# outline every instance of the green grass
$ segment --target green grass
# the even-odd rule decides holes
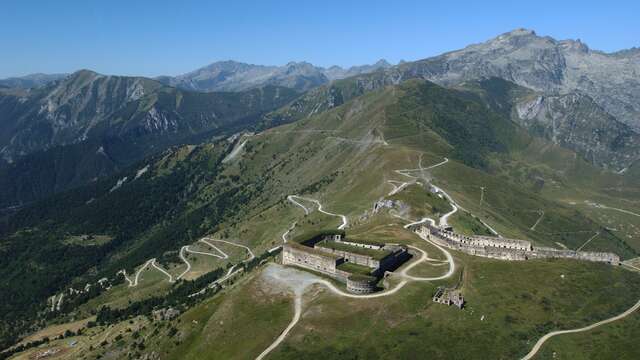
[[[640,335],[640,316],[634,314],[622,320],[599,327],[591,331],[573,334],[568,334],[554,337],[547,341],[538,354],[537,359],[544,359],[551,358],[555,355],[556,358],[568,358],[580,360],[585,359],[606,359],[633,360],[638,358],[639,354],[637,340]]]
[[[158,344],[163,348],[167,350],[169,359],[214,359],[251,358],[257,356],[287,325],[293,312],[292,300],[284,294],[272,294],[263,297],[259,283],[255,278],[244,280],[243,286],[235,287],[228,293],[198,306],[185,314],[180,329],[183,333],[181,343],[176,347]],[[198,324],[193,323],[194,319]]]
[[[475,217],[465,211],[457,211],[451,218],[449,222],[453,227],[455,232],[467,235],[486,235],[493,236],[494,234]]]
[[[325,248],[330,249],[349,252],[362,255],[368,256],[376,260],[380,260],[384,258],[390,254],[390,252],[385,250],[377,250],[359,247],[342,243],[338,243],[333,241],[322,241],[318,243],[317,242],[316,246]]]
[[[101,245],[105,244],[111,241],[113,237],[109,235],[96,235],[90,234],[92,235],[74,235],[70,236],[63,240],[64,244],[75,245],[88,246]]]
[[[411,207],[410,216],[413,218],[418,219],[425,217],[437,218],[446,213],[452,210],[451,206],[446,199],[442,198],[437,195],[430,192],[422,186],[415,184],[407,187],[400,192],[390,197],[390,199],[401,201]]]
[[[371,274],[372,269],[368,267],[356,264],[349,262],[345,262],[337,266],[338,269],[352,273],[352,274],[369,275]]]
[[[640,277],[624,270],[601,264],[560,261],[505,262],[455,255],[464,270],[462,290],[468,304],[463,311],[433,303],[430,299],[437,283],[412,283],[400,291],[397,296],[367,301],[349,300],[329,295],[317,298],[311,305],[324,311],[309,313],[280,348],[276,349],[272,359],[288,359],[312,357],[351,358],[407,358],[417,353],[430,358],[518,358],[525,354],[540,336],[553,329],[579,327],[621,312],[635,302],[640,293]],[[638,355],[638,349],[626,348],[628,353]],[[337,328],[336,324],[350,324]]]

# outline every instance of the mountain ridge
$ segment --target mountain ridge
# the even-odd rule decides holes
[[[214,136],[228,135],[253,126],[264,113],[280,107],[299,95],[289,88],[270,86],[239,92],[196,93],[168,87],[149,78],[109,76],[82,69],[62,80],[31,91],[0,93],[0,154],[5,161],[0,161],[0,181],[3,185],[0,194],[0,207],[22,204],[105,176],[168,146],[186,143],[197,143]]]
[[[334,80],[387,68],[392,65],[382,59],[370,65],[353,66],[346,69],[335,65],[328,68],[319,67],[305,61],[298,62],[292,61],[282,66],[268,65],[258,65],[229,60],[215,62],[190,72],[176,76],[161,76],[155,78],[166,85],[194,91],[239,91],[270,84],[292,88],[299,91],[306,91]]]

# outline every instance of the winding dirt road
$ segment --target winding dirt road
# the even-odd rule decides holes
[[[301,318],[302,306],[302,295],[296,294],[294,301],[294,316],[292,320],[289,324],[274,342],[259,355],[255,360],[261,360],[273,350],[285,339],[288,334],[298,322]]]
[[[337,228],[340,230],[344,229],[348,225],[348,221],[345,215],[339,214],[335,214],[324,210],[321,203],[318,200],[310,198],[298,196],[299,195],[289,195],[288,199],[291,198],[291,201],[304,208],[306,213],[308,214],[307,209],[302,205],[294,200],[292,199],[296,198],[305,201],[312,202],[317,205],[319,212],[332,216],[336,217],[340,217],[343,223]]]
[[[630,315],[634,312],[640,308],[640,301],[624,312],[616,316],[612,317],[582,328],[568,330],[564,330],[554,331],[547,334],[538,340],[530,352],[521,359],[524,360],[529,360],[533,358],[540,349],[545,342],[554,336],[565,334],[576,333],[588,331],[605,324],[613,322],[624,318]]]
[[[447,260],[443,263],[438,259],[429,258],[427,252],[419,248],[412,246],[408,246],[421,254],[420,258],[412,262],[404,268],[397,274],[392,275],[402,278],[393,288],[371,294],[365,294],[359,295],[346,292],[337,287],[328,280],[318,278],[311,281],[310,284],[318,284],[327,287],[329,291],[336,295],[353,299],[370,299],[383,297],[392,295],[398,292],[408,283],[412,281],[431,281],[442,280],[451,277],[455,271],[455,263],[452,256],[449,251],[435,243],[425,237],[420,236],[422,239],[436,247],[443,252]],[[302,292],[296,292],[294,302],[294,316],[292,320],[275,341],[258,356],[255,360],[261,360],[284,341],[286,337],[299,321],[301,316],[302,308]],[[425,263],[434,266],[440,266],[445,264],[449,264],[449,268],[447,272],[440,276],[428,277],[418,277],[407,274],[409,271],[420,263]],[[435,224],[434,220],[428,218],[424,218],[405,226],[406,229],[409,225],[430,221]],[[441,263],[436,265],[427,263],[427,261],[436,261]]]
[[[156,259],[154,257],[151,262],[152,267],[153,267],[165,275],[169,278],[169,282],[172,283],[174,282],[173,277],[171,274],[162,268],[156,263]]]

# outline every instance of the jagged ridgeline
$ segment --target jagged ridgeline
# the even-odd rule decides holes
[[[296,92],[288,88],[271,86],[233,93],[227,92],[198,93],[174,89],[149,78],[106,76],[88,71],[80,71],[63,79],[29,91],[14,89],[0,92],[0,165],[0,207],[20,205],[72,187],[78,186],[121,170],[146,156],[163,150],[172,145],[184,143],[196,143],[213,136],[227,135],[253,126],[262,114],[282,106],[297,96]]]
[[[530,136],[526,129],[486,103],[503,101],[490,95],[482,100],[472,91],[447,89],[423,80],[415,80],[364,92],[357,79],[342,81],[317,91],[324,94],[338,87],[350,94],[324,111],[319,110],[293,123],[256,134],[212,141],[201,145],[173,147],[92,184],[59,194],[21,210],[3,221],[0,275],[4,280],[1,293],[10,294],[1,309],[5,345],[18,334],[15,329],[26,330],[45,309],[48,297],[68,286],[115,275],[122,268],[130,272],[152,257],[168,268],[179,263],[178,249],[209,233],[232,238],[251,247],[258,255],[279,243],[281,234],[298,214],[285,200],[288,194],[309,194],[326,199],[337,210],[354,219],[388,191],[386,177],[401,166],[415,168],[420,152],[423,165],[434,164],[449,156],[452,160],[434,174],[438,182],[447,187],[466,208],[490,219],[495,227],[506,235],[550,245],[560,241],[577,248],[585,239],[550,235],[569,229],[597,231],[604,226],[586,214],[554,200],[553,191],[573,191],[582,185],[577,179],[588,173],[594,183],[622,185],[635,183],[633,179],[621,174],[613,180],[569,151]],[[628,244],[610,231],[592,243],[599,250],[616,252],[624,258],[632,257],[639,247],[636,243]],[[313,214],[299,225],[301,230],[328,227],[333,220]],[[545,218],[534,232],[530,228],[538,215],[530,210],[544,210]],[[487,187],[485,202],[480,208],[477,201],[479,185]],[[164,108],[165,100],[163,92],[155,92],[155,107]],[[545,147],[547,156],[534,156],[529,153],[533,147]],[[168,96],[172,104],[178,97],[171,89]],[[549,162],[548,158],[563,158],[565,162]],[[101,241],[81,242],[87,236]],[[194,98],[209,96],[193,93]],[[184,103],[188,95],[179,96]]]

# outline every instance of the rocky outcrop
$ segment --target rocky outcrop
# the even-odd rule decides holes
[[[292,89],[271,86],[234,93],[194,93],[165,86],[148,78],[107,76],[88,71],[80,71],[42,88],[27,90],[0,90],[0,208],[27,203],[69,188],[82,185],[108,175],[153,153],[161,151],[172,145],[198,141],[204,137],[228,135],[251,127],[266,113],[282,106],[299,95]]]
[[[231,94],[223,93],[195,94],[164,86],[155,80],[138,77],[107,76],[84,70],[73,74],[63,80],[42,88],[27,92],[0,92],[0,155],[6,160],[11,161],[23,155],[55,146],[79,143],[90,138],[117,137],[139,137],[149,135],[170,136],[174,139],[216,129],[237,120],[251,118],[284,105],[296,96],[295,92],[286,88],[270,87]]]
[[[579,40],[556,40],[550,37],[541,37],[531,30],[517,29],[485,42],[473,45],[435,57],[400,65],[389,70],[389,77],[404,79],[418,77],[430,80],[443,85],[454,85],[469,80],[490,77],[499,77],[525,87],[548,94],[566,94],[578,91],[588,95],[601,107],[620,121],[636,129],[640,129],[640,63],[637,49],[609,54],[591,49]]]
[[[640,158],[640,135],[628,126],[607,113],[588,96],[580,93],[571,93],[563,95],[539,95],[521,101],[516,104],[513,118],[531,131],[535,135],[543,137],[561,146],[574,150],[586,160],[595,165],[619,172]]]

